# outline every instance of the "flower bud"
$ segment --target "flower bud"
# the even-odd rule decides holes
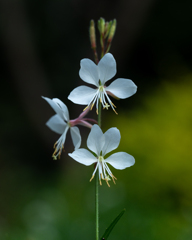
[[[98,20],[98,28],[100,32],[100,33],[103,37],[105,30],[105,19],[104,18],[100,18],[100,20]]]
[[[90,38],[91,46],[92,48],[96,48],[96,40],[95,29],[95,25],[94,20],[91,20],[90,22],[90,26],[89,30]]]
[[[111,42],[114,36],[116,28],[116,19],[114,19],[111,26],[108,39],[108,42]]]
[[[104,38],[106,39],[108,35],[111,28],[112,22],[111,20],[110,22],[106,22],[105,25],[105,33]]]

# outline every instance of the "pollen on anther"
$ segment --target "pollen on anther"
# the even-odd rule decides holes
[[[113,175],[112,174],[112,179],[114,183],[115,184],[117,183],[114,181],[118,179]]]
[[[111,104],[116,108],[116,107],[111,100]]]
[[[90,110],[92,110],[94,105],[94,103],[92,103]]]
[[[94,177],[94,175],[93,175],[90,180],[90,183]]]
[[[83,111],[84,111],[90,106],[88,106],[84,108]]]
[[[113,111],[118,115],[118,114],[113,107]]]
[[[106,182],[108,186],[109,188],[110,186],[107,180],[106,181]]]

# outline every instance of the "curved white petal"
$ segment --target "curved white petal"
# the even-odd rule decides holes
[[[56,113],[63,119],[64,118],[62,109],[55,103],[52,99],[45,97],[42,96],[42,98],[46,100]]]
[[[73,143],[75,147],[75,150],[79,148],[81,144],[81,137],[80,132],[78,128],[79,127],[71,127],[70,130],[71,135]]]
[[[85,149],[80,148],[82,149],[78,149],[73,152],[74,153],[69,153],[68,155],[76,161],[87,166],[88,166],[96,162],[97,162],[97,160],[95,156],[87,150]]]
[[[96,125],[93,125],[89,134],[87,141],[87,147],[92,151],[98,155],[96,156],[99,156],[102,149],[104,145],[104,140],[103,133],[99,126],[95,124]]]
[[[63,112],[64,118],[68,123],[69,119],[69,114],[67,106],[60,100],[61,99],[56,98],[51,99],[58,105],[59,105],[59,106],[62,110]]]
[[[137,89],[137,87],[133,82],[132,80],[121,78],[114,80],[108,87],[107,87],[104,89],[108,92],[111,92],[113,94],[117,97],[123,99],[127,98],[131,96],[136,93]]]
[[[111,128],[104,133],[105,143],[102,149],[102,155],[104,156],[111,151],[115,149],[119,146],[121,135],[120,137],[120,132],[117,128],[113,127],[115,128]]]
[[[97,65],[92,61],[89,59],[82,59],[80,63],[81,68],[80,69],[79,74],[81,79],[86,82],[92,84],[96,86],[98,86],[99,82],[99,78],[98,69]]]
[[[101,80],[102,85],[113,77],[115,76],[116,72],[116,62],[112,54],[110,53],[106,53],[108,54],[105,54],[103,58],[102,58],[98,64],[99,76],[100,82]]]
[[[46,122],[46,125],[53,131],[59,134],[63,134],[64,131],[67,125],[61,117],[57,114],[53,116]]]
[[[134,157],[128,154],[129,153],[121,152],[117,152],[119,153],[115,153],[110,156],[106,159],[104,160],[108,163],[114,167],[114,168],[119,169],[121,170],[131,166],[134,165],[135,161]]]
[[[69,94],[68,99],[77,104],[84,105],[85,105],[89,104],[92,99],[95,95],[97,91],[97,89],[93,89],[89,87],[85,86],[80,86],[76,88]]]

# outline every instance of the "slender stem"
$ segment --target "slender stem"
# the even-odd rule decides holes
[[[94,57],[95,59],[95,63],[98,64],[98,62],[99,62],[97,53],[96,48],[93,48]]]
[[[99,190],[98,192],[99,188],[98,174],[98,170],[96,173],[95,180],[95,192],[96,190],[95,195],[95,203],[96,219],[96,240],[99,240]]]
[[[99,240],[99,180],[98,182],[99,177],[98,174],[99,174],[97,170],[95,178],[95,203],[96,219],[96,240]],[[99,103],[98,116],[98,124],[100,128],[101,126],[101,103]]]
[[[101,129],[101,102],[99,102],[98,109],[98,124]]]

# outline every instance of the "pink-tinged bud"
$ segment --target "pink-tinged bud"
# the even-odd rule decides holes
[[[116,19],[114,19],[111,26],[108,39],[108,42],[111,42],[114,36],[116,29]]]
[[[90,22],[90,26],[89,30],[90,38],[91,46],[94,50],[96,47],[96,38],[95,29],[95,25],[94,20],[91,20]]]

